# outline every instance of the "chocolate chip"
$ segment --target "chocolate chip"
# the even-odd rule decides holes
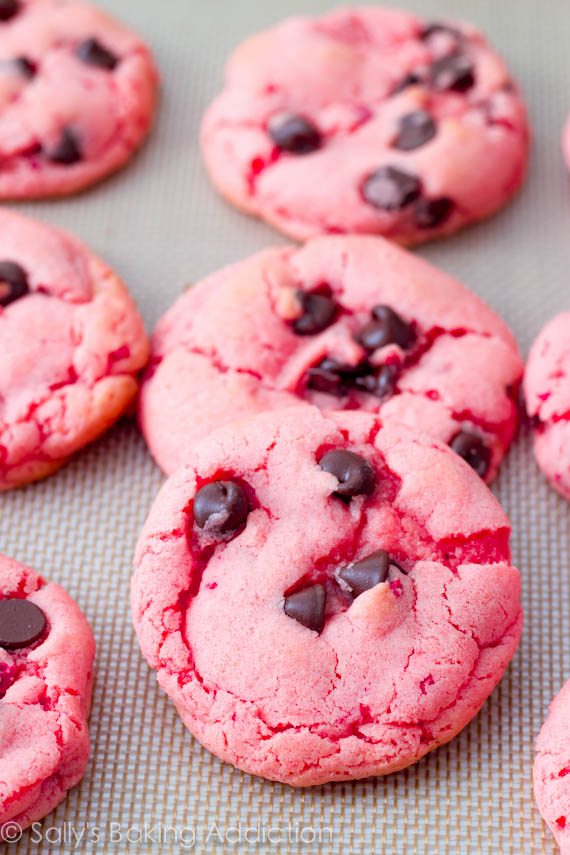
[[[423,80],[419,73],[411,71],[392,89],[391,94],[393,95],[397,94],[403,91],[407,88],[411,86],[418,85],[422,84]]]
[[[389,555],[385,550],[379,550],[359,561],[355,562],[337,571],[336,575],[342,587],[347,589],[354,598],[377,585],[386,581],[391,563]]]
[[[366,359],[354,366],[338,362],[332,358],[326,357],[317,365],[308,370],[308,388],[325,393],[341,397],[348,393],[351,386],[355,384],[356,380],[371,373],[375,370]]]
[[[286,597],[284,603],[284,610],[286,615],[309,629],[319,633],[322,631],[324,625],[326,598],[326,591],[323,585],[317,584],[303,589]]]
[[[475,434],[465,431],[461,431],[451,441],[450,446],[454,451],[468,463],[481,478],[485,478],[489,470],[491,461],[491,450],[485,443],[481,437]]]
[[[400,120],[398,134],[393,144],[396,149],[406,151],[410,151],[420,147],[425,144],[435,136],[437,132],[437,127],[435,122],[431,115],[425,110],[417,110],[403,116]]]
[[[293,326],[295,333],[299,335],[313,335],[319,333],[330,326],[333,323],[338,311],[338,306],[330,296],[326,296],[318,293],[312,293],[301,291],[297,294],[301,301],[303,312],[301,316],[294,321]]]
[[[311,153],[320,148],[322,144],[322,137],[317,127],[304,117],[299,115],[281,114],[271,119],[268,125],[268,131],[271,138],[277,147],[283,151],[298,155],[303,155]]]
[[[16,0],[0,0],[0,22],[4,22],[9,20],[15,16],[20,10],[20,3]]]
[[[415,342],[415,335],[412,328],[401,317],[388,306],[380,305],[372,310],[373,319],[357,334],[356,339],[369,353],[390,344],[395,344],[406,350]]]
[[[385,399],[392,396],[394,393],[399,372],[399,368],[395,365],[385,364],[378,369],[375,374],[361,378],[355,379],[355,386],[365,392],[381,399]]]
[[[452,213],[454,205],[452,200],[447,197],[441,197],[434,199],[420,199],[416,204],[414,208],[414,219],[417,226],[422,229],[429,229],[434,228],[444,223]]]
[[[117,57],[100,43],[96,38],[88,38],[79,45],[76,52],[77,57],[86,64],[102,69],[110,71],[115,69],[119,61]]]
[[[56,146],[47,153],[47,157],[51,162],[62,165],[72,165],[82,160],[82,154],[80,145],[75,132],[68,128],[64,128],[61,133],[60,139]]]
[[[457,29],[447,24],[435,21],[437,22],[431,22],[424,26],[420,34],[420,39],[425,41],[430,39],[433,36],[439,34],[447,34],[459,40],[463,38],[462,33]]]
[[[41,638],[46,631],[47,621],[45,614],[38,606],[28,600],[17,598],[8,598],[0,601],[0,647],[6,650],[16,650],[30,646]]]
[[[324,455],[319,462],[320,467],[324,471],[333,475],[338,479],[338,485],[334,495],[343,498],[349,498],[359,495],[370,495],[374,490],[376,483],[376,477],[374,471],[370,465],[363,457],[350,451],[341,449],[331,451]]]
[[[234,532],[244,524],[250,511],[248,500],[242,488],[235,481],[220,481],[208,483],[196,493],[193,506],[193,516],[198,527],[214,534],[223,534]]]
[[[421,195],[421,182],[417,177],[394,167],[385,166],[380,168],[365,179],[362,186],[362,194],[365,200],[375,208],[391,211],[400,210],[413,202]]]
[[[29,286],[27,274],[23,268],[17,263],[10,261],[0,261],[0,306],[4,307],[17,300],[29,293]]]
[[[31,60],[24,56],[16,58],[13,62],[13,64],[21,75],[31,80],[37,73],[37,64]]]
[[[468,57],[461,53],[457,53],[435,60],[430,69],[430,82],[436,89],[449,91],[464,92],[471,88],[475,82],[475,78],[473,65]]]

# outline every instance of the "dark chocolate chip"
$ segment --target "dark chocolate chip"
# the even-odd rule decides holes
[[[437,131],[437,127],[435,122],[431,115],[425,110],[417,110],[403,116],[400,120],[398,134],[393,144],[395,148],[404,151],[410,151],[420,147],[435,137]]]
[[[423,80],[419,73],[412,71],[407,74],[392,90],[391,93],[393,95],[397,94],[403,91],[409,87],[422,84]]]
[[[82,160],[82,154],[80,145],[76,134],[69,128],[64,128],[61,133],[60,139],[55,147],[47,152],[47,157],[51,162],[62,165],[72,165]]]
[[[102,69],[110,71],[115,69],[119,61],[117,57],[100,43],[96,38],[89,38],[80,43],[76,52],[77,57],[86,64]]]
[[[4,22],[9,20],[15,16],[20,10],[20,3],[16,0],[0,0],[0,22]]]
[[[286,615],[311,630],[320,633],[323,629],[325,617],[326,593],[324,586],[320,584],[316,584],[303,589],[286,597],[284,603],[284,610]]]
[[[391,563],[389,555],[385,550],[378,550],[360,561],[354,562],[336,572],[342,587],[347,589],[354,598],[381,583],[386,581]]]
[[[31,80],[37,74],[37,64],[33,61],[24,56],[22,56],[15,59],[13,63],[21,75]]]
[[[297,295],[301,301],[303,312],[301,316],[294,321],[293,326],[295,333],[299,335],[313,335],[319,333],[329,327],[334,321],[339,308],[331,297],[316,293],[300,291]]]
[[[461,431],[451,441],[450,446],[454,451],[468,463],[481,478],[485,478],[489,471],[491,460],[491,450],[485,443],[481,437],[475,434],[465,431]]]
[[[198,527],[214,534],[224,534],[236,531],[245,523],[250,510],[248,501],[244,491],[238,484],[232,481],[216,481],[203,486],[196,494],[193,506],[194,519]]]
[[[322,137],[317,127],[304,117],[299,115],[281,114],[271,119],[268,125],[268,132],[275,145],[281,150],[292,154],[301,155],[309,154],[320,148],[322,144]]]
[[[374,471],[368,462],[359,455],[347,450],[338,449],[329,452],[323,456],[319,462],[321,469],[337,477],[338,485],[334,495],[343,498],[349,498],[359,495],[370,495],[374,490],[376,483],[376,477]]]
[[[47,621],[44,612],[37,606],[28,600],[17,598],[8,598],[0,601],[0,647],[6,650],[16,650],[30,646],[40,639],[46,631]]]
[[[441,197],[433,199],[419,199],[414,208],[414,217],[417,227],[423,229],[429,229],[437,227],[445,222],[452,213],[454,205],[452,200],[447,197]]]
[[[414,343],[415,337],[412,327],[405,322],[401,317],[388,306],[381,305],[374,308],[372,312],[373,318],[357,335],[356,339],[367,351],[371,352],[390,344],[395,344],[406,350]]]
[[[391,166],[383,166],[366,178],[362,186],[362,194],[365,200],[375,208],[391,211],[401,210],[413,202],[421,195],[421,182],[416,176]]]
[[[431,22],[424,26],[420,34],[420,38],[425,41],[429,40],[433,36],[439,34],[447,34],[459,40],[463,38],[462,33],[457,29],[447,24],[435,21],[437,22]]]
[[[10,261],[0,261],[0,306],[4,307],[17,300],[29,293],[29,286],[27,274],[23,268],[17,263]]]
[[[399,368],[395,365],[384,364],[378,369],[375,374],[361,378],[356,378],[355,383],[356,387],[372,395],[381,399],[385,399],[392,396],[394,393],[399,372]]]
[[[436,89],[460,92],[465,92],[471,88],[475,82],[475,78],[473,65],[467,56],[461,53],[457,53],[435,60],[430,69],[430,82]]]
[[[327,357],[318,364],[308,370],[308,388],[341,397],[348,393],[350,387],[355,384],[356,380],[373,372],[374,368],[366,360],[356,365],[348,365]]]

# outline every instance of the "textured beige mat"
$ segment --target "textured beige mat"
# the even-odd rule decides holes
[[[64,851],[232,852],[397,853],[525,855],[555,852],[533,804],[531,786],[532,745],[550,699],[570,670],[570,508],[550,491],[537,474],[526,435],[521,438],[505,466],[496,489],[513,520],[515,557],[522,571],[526,624],[521,648],[503,682],[477,719],[453,742],[404,772],[383,780],[297,791],[251,778],[219,763],[188,736],[140,656],[129,621],[127,594],[133,543],[161,479],[133,426],[121,426],[50,481],[0,498],[0,549],[39,568],[47,577],[62,582],[87,612],[99,644],[92,724],[92,758],[84,781],[43,825],[44,843],[36,845],[30,832],[9,852]],[[124,274],[150,327],[186,284],[225,263],[281,240],[275,233],[227,208],[209,188],[198,157],[197,132],[200,114],[220,84],[223,58],[239,39],[289,13],[325,11],[332,3],[321,0],[108,0],[103,4],[139,30],[154,46],[163,76],[163,100],[159,123],[151,142],[130,169],[79,199],[24,206],[26,212],[76,231]],[[560,128],[570,105],[570,17],[566,0],[417,0],[415,7],[427,15],[465,17],[482,26],[508,58],[527,95],[536,134],[531,177],[518,200],[497,218],[450,240],[421,249],[421,253],[464,280],[498,309],[513,327],[525,351],[544,320],[570,303],[570,187],[559,151]]]

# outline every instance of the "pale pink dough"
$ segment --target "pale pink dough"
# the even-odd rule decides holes
[[[194,447],[188,464],[169,479],[157,497],[138,543],[132,589],[133,619],[142,651],[194,736],[213,753],[245,771],[298,786],[384,774],[401,769],[452,738],[476,714],[499,681],[518,644],[522,618],[519,602],[519,572],[510,565],[509,521],[484,483],[450,449],[426,436],[367,413],[323,413],[313,406],[260,415],[225,428]],[[193,503],[197,488],[220,478],[237,481],[247,492],[250,508],[245,528],[235,536],[213,541],[193,523]],[[370,497],[356,496],[347,504],[332,495],[339,482],[318,465],[323,453],[341,448],[363,456],[376,472],[376,486]],[[388,581],[366,590],[351,603],[334,587],[334,571],[379,549],[387,550],[405,572],[392,567]],[[328,593],[325,627],[319,634],[284,614],[284,594],[300,584],[325,583]]]
[[[227,64],[225,88],[206,113],[202,129],[202,148],[207,168],[216,188],[236,206],[267,221],[294,238],[303,240],[325,232],[379,233],[404,243],[416,243],[451,233],[498,210],[515,193],[523,179],[527,163],[529,134],[525,107],[503,61],[490,48],[483,35],[469,24],[430,25],[411,13],[379,7],[339,9],[319,18],[293,18],[244,42]],[[413,199],[391,207],[375,207],[363,197],[362,186],[370,174],[387,165],[403,171],[421,184]],[[304,154],[293,153],[274,143],[268,129],[283,114],[301,117],[319,132],[321,147]],[[435,135],[413,148],[396,143],[402,118],[421,109],[435,122]],[[436,62],[455,54],[468,64],[472,85],[464,78],[453,88],[441,73],[433,77]],[[426,220],[425,202],[444,205],[445,214],[430,213]],[[420,82],[403,85],[414,74]]]
[[[2,349],[0,364],[0,491],[44,477],[62,465],[70,455],[108,429],[126,410],[135,398],[138,386],[137,373],[145,364],[148,354],[148,342],[142,322],[124,284],[111,270],[76,239],[57,230],[4,210],[0,212],[0,301],[2,297],[2,266],[6,261],[20,265],[27,278],[29,292],[8,305],[0,307],[0,345]]]
[[[536,340],[530,352],[525,372],[524,387],[527,411],[534,424],[534,445],[536,457],[540,467],[554,488],[570,500],[570,312],[558,316],[548,323]]]
[[[518,389],[523,368],[513,336],[502,321],[478,298],[453,278],[378,236],[316,238],[301,249],[288,248],[268,250],[212,276],[185,293],[160,321],[153,336],[153,354],[140,399],[140,424],[152,452],[161,467],[169,473],[188,459],[196,439],[222,424],[240,416],[310,400],[325,409],[361,408],[392,416],[449,443],[461,429],[479,435],[491,452],[486,480],[493,478],[516,430]],[[385,303],[415,328],[416,344],[407,352],[392,344],[375,351],[371,359],[379,364],[392,363],[401,367],[394,395],[385,399],[362,393],[339,397],[307,390],[307,371],[325,356],[354,365],[366,356],[353,337],[369,320],[372,307]],[[340,307],[336,322],[317,335],[299,336],[293,330],[292,321],[300,312],[297,290],[309,291],[327,284]]]
[[[570,681],[568,681],[551,703],[549,713],[537,739],[535,760],[533,773],[535,798],[542,815],[554,835],[563,855],[570,855]]]
[[[8,558],[0,555],[0,600],[13,597],[25,598],[43,610],[48,622],[47,634],[32,646],[14,651],[0,650],[0,841],[5,823],[18,823],[24,828],[49,813],[83,777],[89,754],[89,736],[87,727],[93,674],[94,640],[86,620],[79,608],[59,585],[47,583],[31,570]]]
[[[69,194],[91,185],[122,166],[139,146],[148,133],[154,113],[157,77],[150,51],[141,40],[99,9],[71,0],[19,0],[19,11],[7,20],[0,22],[0,199],[34,198]],[[117,61],[114,68],[106,68],[79,58],[80,46],[91,38]],[[75,162],[54,162],[52,155],[59,145],[64,132],[71,132],[80,151],[79,159],[71,157]],[[17,61],[23,59],[29,64],[23,68]]]

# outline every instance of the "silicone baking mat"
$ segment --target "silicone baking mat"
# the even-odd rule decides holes
[[[139,654],[129,619],[128,591],[133,543],[162,479],[133,424],[122,424],[47,482],[0,497],[0,548],[65,585],[86,611],[96,636],[98,651],[91,731],[92,755],[84,781],[36,832],[29,832],[9,851],[156,852],[400,853],[526,855],[556,851],[533,803],[531,772],[534,739],[553,695],[570,672],[570,507],[549,490],[536,470],[525,429],[508,459],[495,488],[512,519],[514,556],[522,574],[526,621],[522,644],[504,680],[474,722],[459,737],[412,768],[387,778],[297,791],[249,777],[217,761],[188,735]],[[26,213],[75,231],[125,276],[150,328],[186,285],[218,267],[282,240],[272,230],[228,208],[211,190],[201,165],[197,140],[200,115],[221,84],[223,62],[229,50],[245,36],[292,13],[321,13],[332,6],[328,0],[107,0],[101,3],[147,38],[155,50],[164,83],[159,120],[149,145],[129,168],[100,187],[72,200],[21,206]],[[570,103],[570,19],[566,0],[417,0],[415,8],[430,18],[451,17],[470,19],[484,29],[508,60],[528,99],[535,136],[532,166],[525,190],[507,210],[488,222],[419,252],[469,284],[507,319],[525,351],[546,318],[570,304],[570,186],[560,154],[560,130]]]

